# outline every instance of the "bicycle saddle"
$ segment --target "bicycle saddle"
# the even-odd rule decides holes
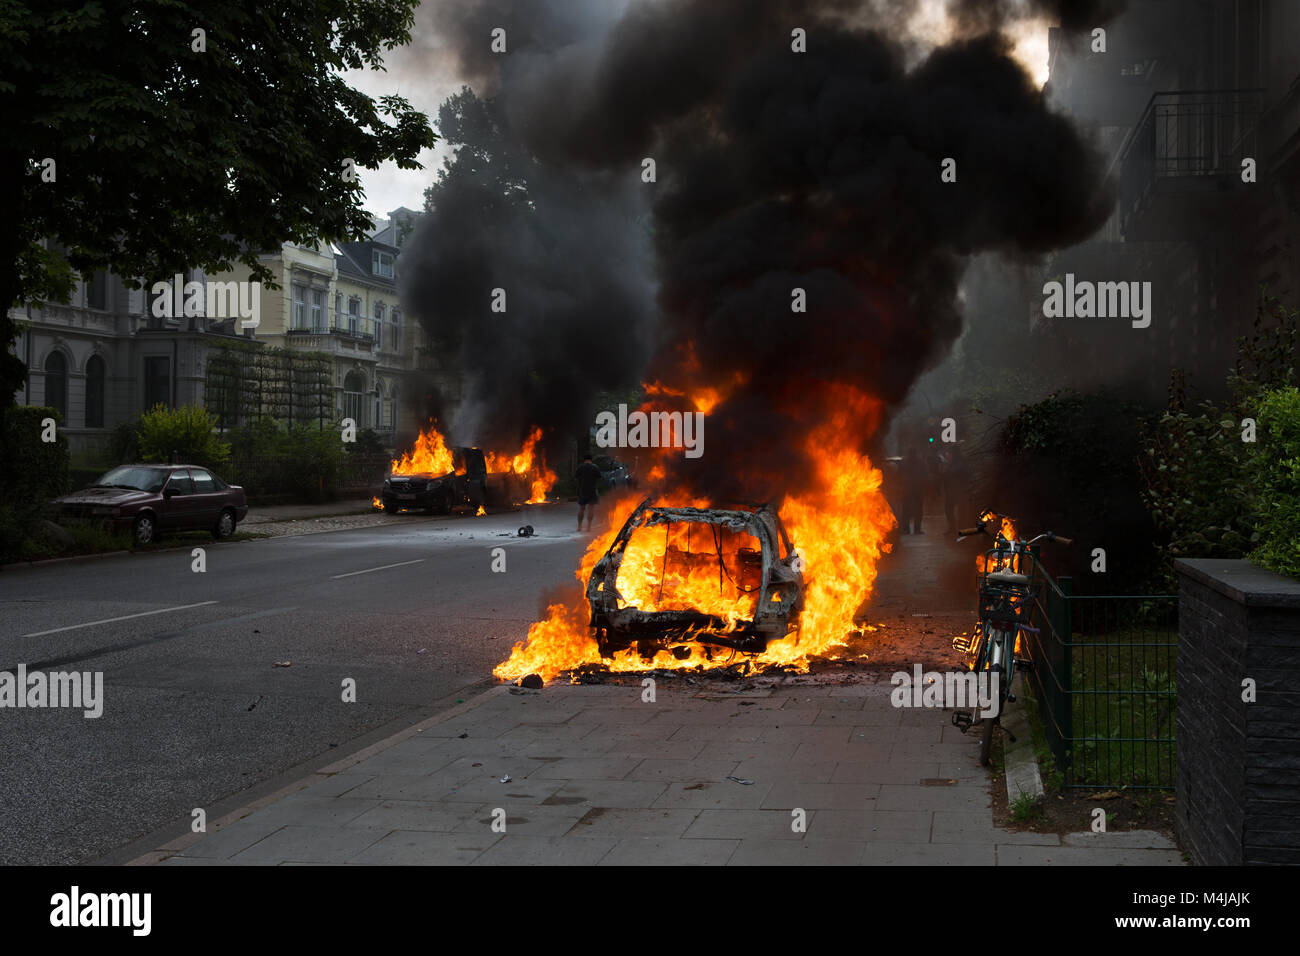
[[[1003,584],[1018,586],[1027,586],[1031,580],[1028,575],[1020,574],[1005,570],[992,572],[987,575],[987,580]]]

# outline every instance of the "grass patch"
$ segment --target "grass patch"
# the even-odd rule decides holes
[[[1075,692],[1071,694],[1073,747],[1071,780],[1091,786],[1173,787],[1175,771],[1176,743],[1175,736],[1177,629],[1139,627],[1091,637],[1075,634],[1072,650],[1072,684]]]
[[[1042,816],[1042,802],[1040,798],[1028,793],[1021,793],[1019,797],[1010,804],[1009,809],[1012,819],[1019,823],[1028,823]]]

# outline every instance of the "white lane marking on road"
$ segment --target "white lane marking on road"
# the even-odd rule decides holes
[[[366,574],[378,571],[420,563],[426,560],[422,558],[394,564],[331,576],[333,580],[357,575]]]
[[[171,607],[106,619],[26,634],[22,636],[28,638],[41,636],[110,623],[175,611],[206,606],[218,603],[215,599],[195,604]]]

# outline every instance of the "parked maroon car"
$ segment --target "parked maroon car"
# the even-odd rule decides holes
[[[60,518],[104,521],[117,530],[130,530],[136,543],[149,544],[163,532],[181,530],[209,530],[218,540],[230,537],[249,509],[243,487],[228,485],[208,469],[189,465],[136,464],[114,468],[86,488],[54,500]]]

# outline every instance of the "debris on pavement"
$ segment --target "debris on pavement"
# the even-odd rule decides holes
[[[726,779],[742,785],[753,785],[754,781],[734,776],[729,775]]]
[[[289,659],[284,661],[277,661],[273,662],[273,667],[288,667],[292,666],[292,662]]]

